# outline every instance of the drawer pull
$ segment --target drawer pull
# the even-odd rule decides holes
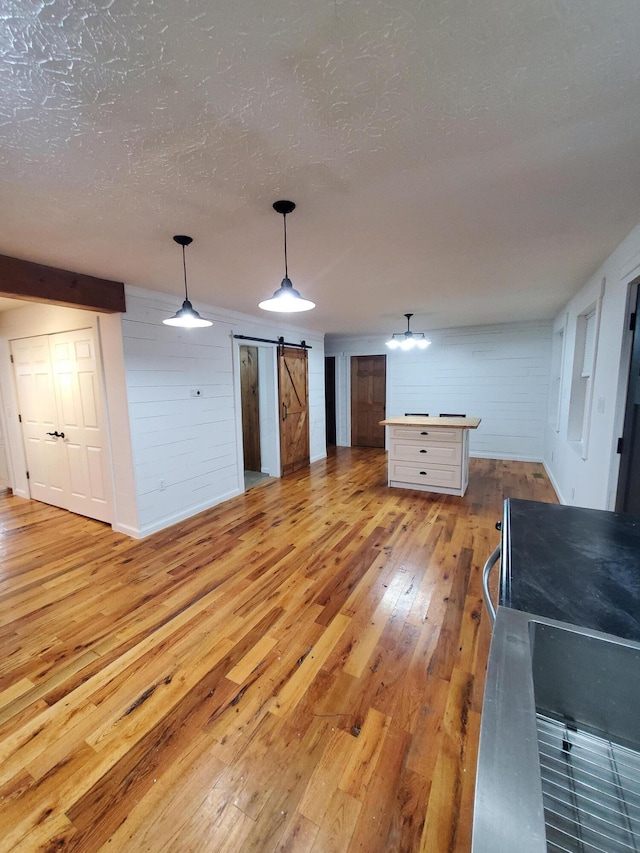
[[[426,431],[422,431],[420,434],[426,436],[430,434]]]
[[[425,449],[420,449],[419,453],[425,453],[425,455],[428,451]]]
[[[426,476],[427,474],[427,472],[425,471],[419,471],[420,475],[422,475]]]

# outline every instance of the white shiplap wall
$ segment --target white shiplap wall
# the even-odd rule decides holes
[[[560,398],[554,402],[559,416],[546,426],[545,465],[562,503],[597,509],[615,510],[620,458],[617,452],[617,441],[623,432],[631,347],[633,335],[629,328],[629,315],[635,306],[635,287],[640,284],[640,224],[614,251],[600,268],[573,298],[558,316],[556,326],[565,328],[562,373],[554,391]],[[601,306],[592,394],[586,413],[588,424],[588,447],[584,447],[570,438],[569,422],[574,363],[582,354],[576,352],[576,333],[578,318],[599,299]]]
[[[415,352],[389,351],[384,345],[384,339],[333,338],[325,342],[325,354],[337,356],[338,383],[338,441],[349,444],[349,368],[351,355],[387,354],[387,416],[393,416],[411,412],[429,412],[432,416],[444,412],[459,412],[483,419],[479,429],[470,433],[470,453],[475,456],[538,461],[542,459],[549,381],[552,325],[546,322],[530,322],[477,327],[468,327],[427,332],[432,344],[428,349]]]
[[[126,382],[140,529],[138,535],[145,535],[183,519],[243,491],[239,386],[236,333],[274,339],[283,334],[287,340],[305,340],[313,347],[309,352],[309,384],[310,440],[312,461],[326,455],[324,415],[324,358],[322,337],[303,329],[287,327],[276,319],[262,320],[202,305],[197,306],[200,313],[214,321],[212,328],[183,330],[163,325],[161,320],[175,310],[175,305],[163,295],[135,288],[127,288],[127,311],[122,321]],[[191,395],[196,388],[202,392],[198,398]]]

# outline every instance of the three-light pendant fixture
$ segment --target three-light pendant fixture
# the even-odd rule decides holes
[[[402,333],[393,333],[390,339],[386,342],[386,346],[392,349],[399,348],[406,351],[410,350],[414,348],[425,349],[430,345],[431,341],[427,339],[424,332],[414,334],[410,329],[410,319],[413,315],[411,312],[404,315],[407,319],[407,330]]]

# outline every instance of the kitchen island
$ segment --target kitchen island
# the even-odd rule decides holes
[[[415,489],[437,493],[464,496],[468,481],[468,440],[469,430],[476,429],[481,422],[481,418],[455,417],[431,417],[415,415],[389,417],[379,423],[388,427],[388,486]]]

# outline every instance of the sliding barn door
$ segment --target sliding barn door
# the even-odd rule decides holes
[[[11,349],[16,379],[32,498],[102,521],[113,522],[113,504],[101,382],[96,359],[94,334],[91,329],[11,341]]]
[[[278,350],[278,368],[280,425],[281,472],[283,476],[308,466],[310,461],[309,440],[308,371],[307,350],[280,346]]]

